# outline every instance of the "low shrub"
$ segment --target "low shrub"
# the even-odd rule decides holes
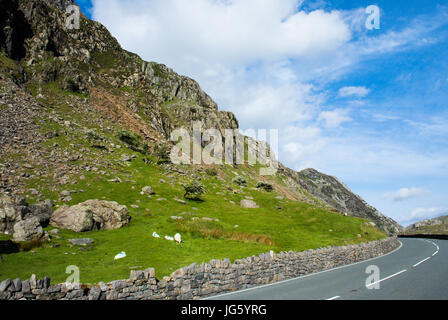
[[[142,139],[140,136],[132,132],[127,131],[123,130],[118,135],[119,140],[127,144],[130,149],[137,152],[144,154],[147,154],[149,151],[149,146],[145,143],[141,141]]]
[[[258,182],[257,187],[258,189],[262,189],[268,192],[272,192],[274,188],[273,189],[273,185],[265,182]]]
[[[171,162],[170,153],[171,149],[169,145],[165,144],[161,144],[163,145],[157,145],[154,149],[153,155],[157,157],[158,160],[157,161],[158,164],[169,163]]]
[[[194,181],[187,185],[183,185],[183,186],[185,190],[184,198],[196,199],[199,200],[202,195],[205,194],[206,190],[204,186],[199,182],[198,181]]]
[[[218,175],[218,173],[216,169],[212,168],[213,169],[206,169],[205,171],[207,175],[212,176],[213,176],[213,177]]]
[[[247,183],[247,179],[241,176],[239,176],[235,177],[232,181],[234,183],[238,184],[240,186],[246,187],[248,182]]]

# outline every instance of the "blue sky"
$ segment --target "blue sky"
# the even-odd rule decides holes
[[[104,24],[126,49],[140,55],[143,59],[166,64],[177,72],[194,78],[222,109],[234,112],[240,121],[241,129],[272,128],[279,129],[279,160],[295,170],[311,167],[338,177],[375,207],[404,225],[448,213],[448,128],[446,124],[448,119],[448,1],[401,0],[375,1],[324,0],[311,1],[283,0],[192,0],[187,2],[180,0],[85,0],[77,2],[88,16]],[[368,16],[364,9],[371,4],[380,7],[380,30],[367,30],[364,23]]]

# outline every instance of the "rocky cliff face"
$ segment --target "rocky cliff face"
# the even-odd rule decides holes
[[[387,232],[393,233],[397,233],[402,230],[402,227],[392,219],[385,216],[378,211],[378,210],[371,206],[359,196],[355,194],[343,183],[336,178],[319,172],[313,169],[306,169],[297,174],[298,179],[301,180],[304,186],[311,194],[323,200],[331,206],[342,212],[353,216],[367,219],[375,223],[377,227]]]
[[[178,75],[172,70],[163,65],[152,62],[145,62],[137,56],[122,49],[119,44],[102,25],[81,16],[80,30],[68,30],[65,25],[66,17],[65,11],[59,10],[74,2],[69,0],[22,1],[16,0],[10,1],[2,0],[0,6],[7,17],[4,21],[4,33],[0,39],[0,45],[11,59],[24,60],[28,69],[27,77],[41,84],[60,80],[65,88],[84,93],[90,93],[92,87],[109,89],[132,88],[135,92],[126,102],[134,112],[144,115],[155,130],[168,137],[171,131],[180,124],[189,126],[191,121],[201,119],[207,128],[237,128],[238,122],[231,113],[218,111],[218,106],[200,87],[198,83],[190,78]]]
[[[26,181],[31,179],[50,180],[57,184],[67,184],[83,170],[93,170],[99,165],[112,169],[116,164],[105,159],[101,152],[112,154],[116,146],[110,135],[119,128],[124,128],[140,136],[149,146],[151,152],[158,146],[167,144],[171,132],[180,126],[191,130],[194,121],[201,121],[204,129],[213,128],[221,130],[238,128],[238,121],[232,113],[220,111],[216,103],[202,90],[197,82],[187,77],[179,75],[164,65],[144,61],[135,54],[123,50],[115,38],[100,24],[81,16],[80,30],[67,30],[65,7],[75,2],[68,0],[0,0],[0,109],[0,140],[1,190],[20,194],[31,191],[26,189]],[[279,164],[279,179],[284,183],[275,187],[290,199],[306,202],[370,220],[385,232],[397,232],[401,227],[393,220],[385,217],[336,179],[312,170],[306,170],[298,173]],[[59,135],[70,136],[75,142],[68,143],[63,150],[51,143],[51,139]],[[94,139],[93,150],[78,146],[78,141]],[[66,120],[67,112],[77,119],[82,118],[85,124]],[[20,153],[23,157],[20,162],[14,160],[11,156]],[[61,114],[57,108],[62,108],[66,114]],[[31,190],[36,194],[39,198],[39,190]]]

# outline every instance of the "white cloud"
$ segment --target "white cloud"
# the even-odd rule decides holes
[[[402,201],[415,198],[421,197],[426,195],[430,192],[429,191],[423,188],[411,187],[413,188],[402,188],[388,195],[393,201]]]
[[[340,89],[338,95],[341,97],[357,97],[361,98],[366,96],[370,93],[370,89],[365,88],[367,87],[359,86],[348,86]]]
[[[423,220],[435,218],[444,215],[448,214],[448,208],[438,207],[430,207],[426,208],[417,208],[413,210],[410,214],[400,220],[404,222],[405,223],[410,224]]]
[[[388,115],[384,114],[375,113],[371,115],[371,116],[373,120],[378,122],[395,121],[402,120],[400,117],[392,115]],[[371,113],[370,110],[369,113]]]
[[[443,136],[448,134],[448,127],[447,125],[448,117],[433,117],[433,118],[426,121],[427,122],[420,121],[406,120],[406,122],[416,128],[421,134],[426,135],[441,135]]]
[[[309,142],[325,141],[325,147],[314,154],[310,154],[301,161],[311,162],[316,169],[341,178],[349,184],[380,185],[383,190],[391,183],[412,178],[418,181],[423,177],[437,177],[437,179],[448,179],[448,154],[443,150],[436,152],[421,152],[420,150],[411,148],[398,142],[391,141],[386,137],[374,138],[343,131],[342,135],[339,131],[333,136],[321,136]]]
[[[327,111],[321,112],[318,118],[318,121],[323,121],[326,128],[330,129],[334,129],[339,127],[342,123],[353,121],[351,120],[353,119],[348,116],[349,111],[345,109],[338,109],[331,111]]]
[[[296,9],[302,2],[295,0],[238,0],[230,1],[196,0],[187,1],[178,0],[94,0],[93,17],[109,28],[127,50],[140,51],[144,50],[148,57],[157,61],[175,63],[180,59],[199,58],[205,61],[235,65],[260,60],[274,60],[289,57],[299,57],[331,52],[339,48],[350,39],[351,33],[338,11],[327,12],[318,10],[307,13]]]
[[[313,95],[313,90],[312,86],[306,85],[291,85],[287,84],[280,87],[274,87],[267,85],[254,85],[249,87],[239,98],[239,103],[235,101],[236,108],[232,108],[235,112],[242,120],[245,126],[267,128],[282,128],[285,124],[292,123],[300,123],[312,119],[313,115],[318,109],[319,99]]]

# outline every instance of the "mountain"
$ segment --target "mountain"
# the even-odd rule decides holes
[[[124,50],[104,26],[81,15],[80,30],[67,30],[65,8],[75,2],[68,0],[0,0],[0,191],[4,196],[0,202],[0,223],[7,223],[5,204],[24,203],[23,197],[30,203],[38,203],[50,198],[56,208],[93,199],[116,201],[128,207],[132,218],[129,226],[120,230],[86,234],[98,244],[80,254],[67,246],[66,238],[79,236],[64,230],[52,239],[53,244],[40,248],[41,259],[34,260],[24,252],[8,256],[10,262],[4,260],[1,273],[27,272],[30,266],[51,272],[52,268],[38,263],[50,258],[65,264],[55,251],[63,255],[71,250],[75,258],[89,270],[92,281],[117,275],[123,269],[89,268],[97,265],[98,257],[121,252],[127,244],[138,258],[131,263],[149,264],[168,274],[171,265],[180,267],[204,258],[235,258],[269,250],[297,250],[329,245],[355,243],[377,239],[401,231],[402,227],[373,208],[337,179],[310,169],[297,172],[278,163],[278,172],[272,176],[260,176],[260,164],[222,165],[175,165],[167,162],[167,153],[173,145],[169,136],[181,126],[191,133],[195,122],[201,121],[203,129],[215,128],[224,134],[226,129],[238,129],[240,123],[232,113],[219,110],[218,106],[193,79],[178,74],[163,64],[145,61],[135,54]],[[170,234],[181,231],[184,241],[189,242],[189,253],[175,251],[169,244],[156,242],[151,235],[155,231]],[[207,188],[202,200],[181,199],[185,192],[183,186],[194,181],[201,183]],[[142,191],[150,185],[156,194],[148,196]],[[10,241],[10,235],[0,235],[0,241]],[[245,146],[250,149],[251,138],[245,137]],[[251,205],[257,209],[241,208],[243,203]],[[29,266],[20,262],[29,259]]]
[[[424,220],[413,224],[405,228],[406,229],[401,233],[407,235],[426,234],[437,234],[439,235],[444,234],[448,234],[448,215],[426,220]]]
[[[336,178],[319,172],[313,169],[307,169],[298,173],[298,178],[305,182],[304,186],[306,190],[316,197],[321,199],[334,208],[342,212],[347,213],[353,216],[367,219],[373,222],[381,229],[393,233],[403,228],[400,225],[392,219],[381,214],[378,210],[371,206],[359,196],[355,194],[343,183]]]

